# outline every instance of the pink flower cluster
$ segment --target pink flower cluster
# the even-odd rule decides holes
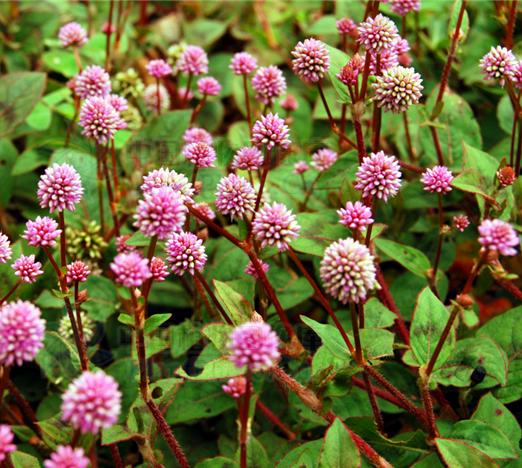
[[[506,79],[511,80],[514,75],[514,70],[517,64],[515,55],[508,49],[506,47],[498,46],[496,48],[492,46],[491,49],[480,61],[479,67],[482,69],[482,73],[486,75],[484,79],[495,79],[499,80],[499,84],[503,87]]]
[[[231,61],[232,62],[229,68],[232,69],[235,75],[246,75],[252,73],[257,67],[257,59],[251,55],[246,52],[239,52],[234,55]]]
[[[257,92],[256,99],[266,105],[270,105],[274,102],[275,98],[279,97],[285,93],[287,88],[286,81],[281,70],[275,66],[271,65],[268,67],[260,67],[252,79],[252,87]]]
[[[222,386],[225,393],[234,398],[239,398],[246,393],[247,385],[247,379],[243,376],[237,376],[239,377],[232,378],[228,380],[227,384]]]
[[[252,261],[250,261],[247,265],[244,271],[247,274],[257,279],[259,278],[259,275]],[[267,263],[261,260],[259,260],[262,269],[265,274],[269,271],[270,265]]]
[[[320,80],[330,68],[330,62],[329,53],[326,49],[325,44],[320,41],[313,38],[298,43],[292,54],[295,58],[293,61],[293,72],[307,82],[316,82]]]
[[[432,169],[428,168],[422,176],[421,181],[424,185],[424,190],[430,191],[431,193],[436,192],[444,194],[452,190],[450,185],[454,178],[451,171],[450,171],[444,166],[436,166]]]
[[[42,217],[38,216],[34,221],[29,220],[26,224],[27,228],[21,237],[29,241],[28,245],[37,247],[46,246],[52,246],[56,245],[56,239],[62,231],[58,228],[58,224],[52,219],[48,217]]]
[[[213,139],[210,133],[201,128],[195,127],[186,130],[182,138],[186,143],[196,143],[201,142],[205,143],[211,147],[213,143]]]
[[[143,177],[143,183],[140,188],[145,193],[149,193],[154,189],[158,189],[164,186],[170,187],[174,192],[179,192],[184,203],[193,203],[192,197],[194,196],[194,189],[191,183],[189,182],[187,177],[183,174],[167,168],[162,167],[158,170],[154,170]]]
[[[149,267],[149,261],[146,257],[145,260],[139,252],[131,252],[129,253],[121,253],[114,258],[114,262],[110,264],[110,268],[116,275],[115,281],[128,288],[137,287],[141,286],[143,282],[152,276]]]
[[[188,270],[191,275],[195,275],[195,270],[200,271],[203,269],[207,259],[205,252],[205,248],[202,244],[202,240],[192,233],[188,232],[175,233],[166,243],[167,259],[170,263],[170,267],[175,274],[181,276]]]
[[[185,74],[189,74],[196,75],[208,73],[208,57],[203,48],[199,46],[189,45],[185,49],[181,54],[176,63],[176,68]]]
[[[355,203],[347,202],[345,208],[341,208],[337,213],[341,219],[340,219],[339,223],[351,229],[356,229],[360,231],[366,231],[366,226],[371,224],[375,221],[372,218],[372,210],[357,200]]]
[[[38,186],[37,195],[40,201],[40,206],[43,208],[49,207],[51,214],[56,210],[60,212],[66,209],[73,211],[75,210],[75,204],[79,202],[83,195],[83,189],[80,176],[73,167],[63,162],[61,166],[54,162],[53,167],[49,167],[45,170],[45,174],[41,176]]]
[[[74,449],[70,446],[66,446],[58,445],[55,452],[51,454],[51,458],[44,461],[44,468],[87,468],[90,463],[90,459],[85,456],[83,448],[78,448]]]
[[[257,214],[252,224],[252,233],[257,236],[263,247],[275,245],[281,253],[289,249],[289,244],[292,240],[297,238],[300,228],[296,220],[296,216],[282,204],[274,202],[272,206],[267,203]]]
[[[9,453],[13,452],[18,448],[13,443],[14,435],[11,429],[8,425],[0,425],[0,464],[4,461]]]
[[[11,259],[12,255],[12,250],[10,246],[10,242],[7,236],[4,234],[0,232],[0,262],[5,264],[7,260]]]
[[[275,115],[271,113],[265,116],[261,116],[261,120],[256,121],[253,128],[253,134],[252,143],[258,147],[266,144],[268,150],[271,150],[275,146],[279,146],[284,149],[286,149],[290,146],[291,142],[289,139],[289,129],[284,120],[280,118],[277,113]]]
[[[394,22],[381,14],[379,14],[374,18],[370,17],[358,27],[359,37],[358,42],[368,50],[376,54],[382,53],[383,51],[392,49],[399,36],[398,34],[398,30]]]
[[[202,141],[197,143],[190,143],[185,146],[182,151],[182,155],[198,168],[202,168],[215,167],[213,163],[216,161],[216,153],[213,147],[208,145]]]
[[[240,169],[250,171],[254,171],[259,169],[263,164],[264,158],[260,150],[256,147],[243,147],[235,154],[231,167],[233,169]]]
[[[111,91],[111,86],[109,74],[101,67],[96,65],[88,66],[82,73],[75,77],[75,92],[82,100],[94,97],[107,97]]]
[[[71,22],[61,27],[58,34],[58,38],[62,46],[65,47],[73,46],[80,47],[84,45],[88,42],[87,32],[79,23],[75,22]]]
[[[90,273],[91,273],[89,267],[81,260],[77,260],[72,263],[66,266],[67,269],[66,278],[67,283],[72,283],[77,281],[80,282],[85,282]]]
[[[100,144],[106,144],[109,140],[114,139],[115,132],[120,129],[126,128],[126,123],[122,120],[118,111],[111,105],[109,100],[103,97],[96,96],[86,100],[83,104],[81,109],[79,125],[83,127],[81,134],[94,139]]]
[[[236,216],[242,219],[244,214],[248,211],[254,212],[256,196],[253,186],[244,178],[231,173],[229,176],[221,179],[217,187],[216,197],[216,209],[223,214],[230,214],[232,219]]]
[[[18,276],[21,280],[30,284],[36,282],[36,278],[44,273],[40,268],[42,266],[40,262],[35,262],[35,255],[25,256],[22,254],[14,263],[12,267],[15,271],[15,275]]]
[[[486,218],[478,228],[481,237],[478,238],[479,243],[493,251],[497,251],[501,254],[507,256],[513,256],[517,254],[515,247],[520,244],[520,237],[510,224],[499,219],[490,220]]]
[[[339,156],[336,152],[327,148],[324,148],[319,150],[315,153],[312,156],[313,161],[311,165],[320,172],[323,172],[329,169],[337,160]]]
[[[401,175],[398,162],[394,156],[386,156],[383,151],[377,153],[373,153],[368,157],[364,157],[363,162],[356,174],[356,183],[355,188],[363,191],[363,197],[374,196],[387,202],[388,196],[394,197],[398,192],[401,186]]]
[[[151,76],[158,79],[171,74],[172,70],[171,66],[162,59],[157,59],[155,60],[151,60],[145,67]]]
[[[371,84],[375,91],[375,96],[372,100],[376,101],[379,107],[384,107],[386,112],[391,111],[394,113],[399,113],[408,110],[413,104],[417,104],[422,95],[422,80],[419,73],[416,73],[413,68],[405,68],[401,66],[396,66],[383,71],[381,76],[376,76],[376,83]]]
[[[204,95],[213,96],[217,96],[222,88],[219,82],[215,78],[211,77],[205,77],[198,80],[197,84],[199,92]]]
[[[228,346],[232,354],[229,359],[239,368],[246,366],[251,370],[260,369],[264,367],[272,367],[280,356],[279,349],[279,340],[276,334],[268,324],[260,322],[248,322],[240,326],[236,327],[230,336],[230,342]]]

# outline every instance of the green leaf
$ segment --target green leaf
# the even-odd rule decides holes
[[[102,432],[101,441],[102,445],[110,445],[115,443],[124,441],[136,438],[144,439],[144,435],[138,432],[129,430],[125,425],[120,424],[116,424],[107,429],[103,429]]]
[[[385,328],[389,327],[393,325],[396,318],[396,315],[392,312],[385,306],[376,298],[372,297],[364,304],[365,320],[365,328]]]
[[[492,188],[496,173],[499,167],[499,163],[497,159],[484,152],[465,143],[464,144],[464,159],[463,170],[475,169],[483,176],[487,186],[491,189]]]
[[[465,443],[446,439],[438,438],[435,439],[435,443],[441,455],[449,468],[468,468],[472,467],[489,468],[498,468],[498,465],[485,454],[473,447]]]
[[[341,205],[345,206],[348,201],[354,203],[357,201],[361,201],[361,192],[355,188],[352,182],[348,178],[344,178],[341,186],[340,193]]]
[[[188,319],[185,320],[185,321],[178,325],[170,327],[170,342],[171,354],[174,359],[182,355],[190,348],[201,339],[201,330],[195,323]]]
[[[239,121],[233,123],[229,128],[227,134],[227,140],[229,144],[232,149],[237,151],[242,147],[251,145],[250,136],[250,129],[247,121]]]
[[[220,456],[218,456],[213,458],[204,460],[196,465],[196,468],[234,468],[239,467],[239,463],[234,460]]]
[[[48,155],[43,154],[37,151],[32,149],[28,149],[18,156],[14,165],[11,172],[11,176],[16,176],[28,173],[39,167],[43,166],[47,166],[49,159]]]
[[[259,468],[268,468],[269,464],[269,461],[265,450],[259,441],[254,437],[250,436],[247,442],[246,449],[247,458],[246,463],[246,467]],[[236,460],[239,461],[240,459],[240,449],[238,449],[236,456]]]
[[[40,428],[43,434],[45,442],[54,449],[55,449],[57,445],[69,445],[69,435],[70,427],[61,421],[59,415],[44,421],[39,421],[36,423]]]
[[[227,345],[230,341],[230,336],[235,327],[225,324],[211,324],[206,326],[202,329],[202,333],[210,340],[223,355],[229,355],[230,351]]]
[[[12,197],[14,188],[16,191],[15,179],[11,177],[12,169],[16,163],[18,152],[10,140],[6,138],[0,140],[0,178],[3,182],[0,186],[0,200],[1,206],[6,206]]]
[[[426,271],[431,268],[429,260],[424,253],[410,246],[398,244],[392,241],[380,238],[375,239],[375,241],[377,248],[410,271],[418,276],[422,277],[426,277]]]
[[[428,287],[425,287],[419,295],[411,326],[410,333],[411,347],[416,359],[419,364],[427,365],[437,345],[448,320],[450,315],[444,306]],[[445,363],[453,351],[456,339],[455,334],[455,330],[452,328],[441,350],[434,369],[437,369]]]
[[[347,428],[338,417],[328,429],[325,436],[323,450],[321,451],[319,468],[358,468],[361,462],[361,456]]]
[[[473,194],[479,195],[497,205],[497,202],[488,193],[487,184],[482,174],[476,169],[472,168],[458,174],[451,183],[451,187]]]
[[[232,287],[225,283],[217,280],[213,280],[213,283],[219,297],[228,313],[230,318],[235,325],[238,326],[246,322],[251,320],[253,311],[251,306],[242,295],[237,293]]]
[[[316,332],[319,336],[324,344],[333,355],[342,360],[351,360],[352,356],[347,347],[338,329],[330,325],[320,323],[305,316],[301,315],[300,317],[302,321]]]
[[[470,384],[470,376],[476,366],[480,365],[486,369],[487,373],[487,377],[479,386],[479,388],[486,388],[498,385],[499,382],[503,387],[506,383],[507,363],[507,358],[505,354],[494,341],[487,337],[481,336],[482,337],[459,340],[452,355],[446,362],[435,374],[437,381],[443,385],[452,385],[458,387],[468,387]]]
[[[230,361],[228,357],[224,357],[210,362],[205,365],[202,373],[196,376],[189,376],[181,366],[174,372],[179,376],[190,380],[203,381],[207,381],[221,379],[229,379],[229,378],[244,374],[245,369],[237,368],[235,364]]]
[[[20,451],[14,451],[10,455],[11,462],[14,468],[40,468],[41,465],[36,457]]]
[[[351,98],[347,86],[340,81],[336,76],[345,65],[349,62],[350,58],[347,54],[336,48],[328,45],[326,45],[326,49],[328,50],[330,58],[330,67],[328,71],[328,74],[331,80],[335,90],[343,102],[351,102]]]
[[[283,310],[287,310],[303,302],[312,296],[314,292],[313,288],[305,277],[301,276],[283,287],[278,287],[276,290],[277,297]],[[275,307],[271,304],[268,310],[268,314],[271,314],[275,313]]]
[[[516,453],[508,438],[496,427],[487,423],[475,420],[464,420],[456,423],[451,430],[446,436],[447,438],[461,440],[483,452],[490,457],[494,459],[505,459],[516,458]]]
[[[448,25],[448,36],[451,37],[452,33],[455,31],[457,24],[462,4],[462,0],[456,0],[453,6],[449,24]],[[461,44],[465,39],[467,35],[469,28],[469,19],[466,9],[465,11],[462,20],[460,29],[463,35],[462,39],[460,40]]]
[[[150,245],[151,239],[150,237],[145,237],[143,233],[141,231],[137,231],[130,235],[132,236],[123,243],[128,246],[136,246],[141,247]]]
[[[61,74],[67,78],[71,78],[78,73],[78,69],[73,53],[71,52],[59,50],[54,50],[45,53],[41,56],[46,67],[51,70],[57,72]]]
[[[347,236],[347,231],[345,227],[339,224],[335,225],[330,224],[324,215],[317,213],[298,213],[296,219],[301,228],[299,232],[299,237],[292,242],[292,248],[297,251],[323,258],[325,250],[331,243]]]
[[[172,317],[172,314],[166,313],[168,314],[156,314],[146,319],[144,328],[144,332],[146,335],[151,333],[155,331],[159,326]]]
[[[118,317],[118,321],[123,324],[130,326],[134,326],[134,318],[129,315],[125,313],[121,313]]]
[[[434,452],[418,461],[418,462],[411,466],[411,468],[445,468],[441,461],[440,460],[436,452]]]
[[[184,39],[187,43],[201,46],[202,47],[207,47],[216,43],[219,38],[226,32],[227,26],[225,22],[207,19],[198,19],[191,22],[183,22],[181,23],[184,33]],[[211,69],[209,73],[213,73]]]
[[[45,89],[46,83],[46,74],[39,72],[17,72],[3,75],[0,79],[0,139],[1,139],[13,132],[21,123],[25,121],[37,104],[41,97]]]
[[[116,288],[114,282],[104,277],[90,275],[85,283],[83,283],[88,292],[89,297],[91,300],[82,304],[91,319],[96,321],[105,322],[109,316],[113,314],[119,306],[119,300]]]
[[[126,357],[126,358],[115,361],[111,365],[104,369],[107,374],[112,376],[118,384],[119,389],[122,393],[122,400],[121,404],[122,408],[130,408],[139,395],[138,382],[136,378],[139,374],[139,370],[137,362],[130,357]],[[121,423],[125,422],[127,415],[126,411],[122,411],[117,422]]]
[[[307,468],[317,468],[318,466],[320,453],[322,449],[323,445],[323,439],[307,442],[297,447],[286,454],[281,461],[277,464],[277,468],[289,468],[299,466],[298,461],[302,455],[306,452],[311,454],[315,460],[315,465],[311,464],[307,465]]]

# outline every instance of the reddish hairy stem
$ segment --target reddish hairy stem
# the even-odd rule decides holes
[[[206,100],[207,96],[207,94],[204,94],[202,98],[195,109],[194,110],[191,117],[190,124],[192,124],[195,120],[197,116],[201,110]]]
[[[522,291],[510,280],[502,278],[496,278],[496,281],[505,289],[509,292],[511,293],[517,298],[522,301]]]
[[[195,270],[195,276],[203,286],[220,312],[223,318],[224,318],[228,325],[234,325],[228,314],[224,309],[220,303],[210,287],[204,278],[198,270]]]
[[[444,166],[444,157],[441,146],[438,134],[437,128],[430,125],[429,128],[430,132],[432,136],[435,148],[437,155],[439,165]]]
[[[394,396],[387,392],[377,387],[372,386],[372,390],[375,395],[376,396],[389,402],[402,409],[407,410],[407,409],[401,401],[397,400]],[[366,390],[366,384],[365,380],[362,380],[356,377],[352,377],[352,381],[354,385],[362,389]]]
[[[354,129],[356,134],[359,165],[363,164],[363,158],[367,156],[364,139],[364,135],[361,121],[360,117],[356,116],[354,112],[352,112],[352,118]]]
[[[3,366],[3,372],[2,376],[0,380],[0,407],[1,407],[3,399],[4,392],[9,381],[9,375],[11,371],[12,366]]]
[[[187,102],[190,90],[190,87],[193,75],[192,73],[189,73],[187,85],[183,99],[181,103],[181,109],[185,109],[184,108]]]
[[[248,424],[250,405],[250,400],[252,392],[252,386],[251,382],[252,378],[252,373],[250,369],[248,369],[245,376],[246,378],[246,388],[241,407],[240,419],[241,423],[240,432],[240,468],[247,468],[247,456],[248,428]]]
[[[108,167],[107,157],[108,153],[108,147],[101,147],[100,150],[102,153],[101,159],[102,158],[103,169],[106,182],[110,208],[111,213],[113,220],[115,233],[118,238],[120,235],[117,211],[115,206],[115,202],[111,184],[109,172]]]
[[[259,189],[256,200],[254,213],[257,213],[259,209],[264,188],[269,168],[270,163],[270,159],[272,150],[267,148],[267,153],[264,162],[264,166]],[[252,232],[250,231],[249,235]]]
[[[115,203],[118,203],[119,195],[118,188],[119,184],[117,172],[117,166],[114,140],[111,140],[111,153],[112,167],[113,173],[114,195],[114,199]]]
[[[371,384],[369,374],[365,371],[363,371],[363,377],[365,384],[366,389],[372,409],[377,426],[377,430],[382,434],[385,435],[384,424],[383,418],[376,399],[375,393],[373,392],[373,388]]]
[[[59,224],[61,232],[60,235],[60,251],[61,267],[64,267],[66,264],[66,240],[64,214],[63,210],[59,212]]]
[[[20,406],[30,422],[31,422],[31,430],[32,428],[41,439],[42,434],[40,427],[36,423],[38,419],[34,411],[25,398],[18,390],[9,378],[7,383],[9,391],[15,398],[19,406]]]
[[[354,336],[355,348],[355,358],[356,362],[360,365],[364,365],[364,359],[361,346],[359,330],[359,326],[357,318],[357,314],[354,303],[350,302],[349,304],[351,316],[352,326]]]
[[[0,304],[4,304],[4,303],[16,290],[23,280],[21,279],[20,278],[17,282],[7,294],[0,300]]]
[[[512,0],[511,5],[506,33],[506,37],[505,44],[506,48],[512,49],[513,45],[513,34],[517,11],[517,6],[518,0]]]
[[[205,293],[205,290],[201,282],[196,275],[195,277],[194,275],[194,280],[195,288],[198,292],[203,301],[204,304],[207,309],[209,315],[212,320],[216,317],[216,313],[212,307],[210,302],[207,297]]]
[[[256,404],[256,408],[260,410],[263,415],[269,419],[273,423],[283,431],[286,437],[290,440],[295,440],[296,436],[274,413],[259,400],[257,400]]]
[[[420,381],[419,387],[420,389],[421,397],[424,409],[427,416],[428,424],[429,439],[434,439],[440,436],[436,423],[435,418],[433,407],[433,403],[431,397],[429,386],[429,382],[430,380],[429,375],[425,373],[423,366],[419,369]]]
[[[123,462],[120,455],[118,448],[116,443],[114,443],[109,445],[109,449],[112,457],[113,458],[114,466],[116,468],[124,468]]]
[[[399,165],[403,168],[419,174],[423,174],[424,172],[425,171],[421,168],[403,161],[399,160]]]
[[[245,247],[244,246],[243,242],[238,239],[227,231],[215,223],[210,219],[204,215],[197,211],[193,209],[191,205],[185,204],[186,207],[192,215],[206,223],[209,227],[221,235],[226,238],[235,245],[241,248]]]

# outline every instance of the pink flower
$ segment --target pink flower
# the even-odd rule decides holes
[[[337,153],[327,148],[322,148],[312,155],[313,162],[310,164],[314,167],[320,172],[323,172],[327,170],[336,162],[339,157]]]
[[[459,215],[459,217],[453,217],[453,220],[455,224],[455,229],[462,231],[460,232],[464,232],[464,229],[468,227],[470,223],[467,216],[463,215]]]
[[[478,240],[480,244],[481,244],[493,251],[497,251],[501,254],[507,256],[513,256],[517,254],[517,252],[513,247],[519,246],[520,239],[518,234],[509,223],[496,219],[492,220],[486,218],[479,227],[478,229],[481,236]]]
[[[115,25],[111,23],[105,22],[101,27],[100,29],[102,33],[107,35],[110,34],[108,33],[113,34],[117,32],[117,29]]]
[[[252,261],[250,261],[247,265],[244,271],[247,274],[257,279],[259,278],[259,275]],[[266,263],[261,260],[259,260],[262,269],[265,274],[269,271],[270,265]]]
[[[245,366],[252,370],[259,369],[265,367],[272,367],[280,357],[279,349],[279,340],[276,333],[271,329],[270,325],[262,322],[247,322],[240,326],[236,327],[230,336],[230,342],[228,346],[232,354],[229,358],[237,367],[241,369]]]
[[[298,109],[299,105],[296,99],[292,94],[289,94],[278,103],[281,107],[281,108],[287,111],[294,111]]]
[[[371,153],[370,157],[364,157],[363,162],[356,174],[356,183],[355,188],[363,191],[363,197],[374,196],[387,202],[388,196],[394,197],[397,193],[401,185],[401,173],[399,170],[399,164],[394,156],[389,157],[385,155],[383,151],[376,153]]]
[[[191,74],[196,75],[208,73],[208,57],[204,50],[200,46],[189,45],[181,54],[177,62],[176,67],[185,74]]]
[[[116,94],[111,94],[106,98],[109,104],[118,112],[122,112],[128,110],[128,103],[127,99]]]
[[[294,169],[293,174],[299,175],[309,170],[310,169],[306,161],[302,160],[295,163],[294,164]]]
[[[402,17],[404,17],[408,12],[415,11],[420,11],[421,7],[421,0],[392,0],[390,6],[390,10]]]
[[[275,146],[279,146],[284,149],[286,149],[290,146],[291,142],[288,138],[289,136],[289,129],[284,120],[280,118],[277,113],[275,115],[271,113],[265,116],[261,116],[261,120],[256,121],[253,128],[253,134],[252,143],[258,147],[263,145],[267,145],[267,149],[270,150]]]
[[[71,22],[61,27],[58,34],[58,38],[60,42],[63,47],[75,46],[80,47],[87,43],[89,41],[86,30],[77,22]]]
[[[141,286],[145,280],[152,277],[149,266],[149,261],[146,257],[145,260],[139,252],[131,252],[126,254],[122,253],[118,255],[114,258],[114,262],[110,264],[110,268],[116,275],[115,281],[128,288]]]
[[[247,385],[247,379],[243,376],[238,376],[228,380],[227,384],[222,386],[222,388],[227,395],[231,396],[236,399],[241,397],[246,393]]]
[[[512,76],[511,80],[513,81],[513,85],[518,89],[522,89],[522,60],[520,60],[515,62],[511,68],[512,68]]]
[[[366,226],[371,224],[375,221],[371,218],[372,214],[371,209],[358,201],[354,204],[351,202],[347,202],[346,208],[342,208],[336,212],[341,219],[339,223],[351,229],[356,229],[362,232],[366,230]]]
[[[356,23],[351,19],[346,17],[342,18],[336,22],[336,26],[339,32],[339,34],[349,34],[357,29]]]
[[[122,235],[116,238],[116,246],[117,252],[122,253],[128,253],[133,251],[136,250],[136,246],[131,246],[126,244],[126,241],[131,238],[131,235]]]
[[[10,242],[7,236],[4,234],[0,232],[0,262],[5,264],[7,260],[11,259],[12,255],[12,250],[10,246]]]
[[[200,271],[203,269],[207,259],[205,252],[205,248],[202,244],[202,240],[197,238],[197,236],[189,232],[176,233],[166,242],[167,259],[170,263],[170,267],[175,274],[182,276],[187,269],[191,275],[195,275],[195,270]]]
[[[195,127],[186,130],[182,138],[187,143],[196,143],[201,142],[205,143],[211,147],[213,143],[213,139],[210,133],[201,128]]]
[[[318,82],[330,68],[330,63],[329,52],[327,51],[324,43],[313,38],[298,43],[292,55],[296,58],[292,61],[294,73],[306,82]]]
[[[350,301],[357,303],[361,300],[365,300],[369,290],[373,289],[377,284],[376,279],[376,270],[374,262],[374,258],[367,247],[350,238],[332,243],[325,251],[324,257],[321,262],[320,275],[327,292],[344,304]]]
[[[186,102],[187,102],[191,101],[194,97],[194,95],[193,91],[189,89],[187,94],[186,88],[178,88],[178,94],[179,98],[181,101],[185,100],[185,95],[186,97]]]
[[[182,155],[188,159],[194,165],[199,168],[215,167],[213,163],[216,161],[216,153],[214,148],[202,142],[192,143],[188,144],[184,147],[182,151]]]
[[[200,213],[202,215],[206,217],[211,220],[213,220],[216,216],[214,212],[208,204],[204,202],[201,202],[193,205],[193,209]],[[194,217],[198,223],[199,225],[203,225],[206,223],[200,219],[196,217]]]
[[[267,202],[254,219],[252,225],[252,231],[262,243],[262,247],[276,245],[279,251],[283,252],[287,250],[292,239],[297,239],[300,228],[296,220],[296,215],[292,214],[292,211],[287,209],[285,205],[274,202],[271,207]]]
[[[516,62],[516,58],[512,52],[512,51],[504,47],[498,46],[495,48],[491,46],[491,49],[480,61],[479,67],[482,69],[482,73],[486,75],[484,79],[486,80],[491,79],[498,79],[501,86],[503,87],[505,83],[505,79],[511,80],[515,74]]]
[[[383,51],[380,55],[380,62],[379,73],[390,70],[391,68],[399,66],[399,58],[397,52],[397,48],[393,47],[392,49]],[[370,52],[368,52],[370,55],[370,75],[377,75],[377,54]],[[367,58],[365,53],[364,60]]]
[[[85,100],[81,108],[79,125],[84,128],[81,134],[91,138],[96,139],[99,144],[106,144],[109,140],[114,139],[115,132],[122,127],[122,120],[119,114],[109,102],[104,97],[95,97]]]
[[[162,111],[168,110],[170,107],[170,97],[167,90],[162,84],[159,84],[159,106],[158,103],[158,84],[154,83],[146,87],[143,93],[143,100],[146,107],[150,112],[158,112],[158,107],[160,107]]]
[[[74,449],[70,446],[66,446],[58,445],[55,453],[52,453],[50,459],[44,461],[44,468],[87,468],[90,463],[89,458],[85,457],[83,448]]]
[[[42,275],[44,272],[38,269],[42,266],[40,262],[35,262],[35,255],[33,254],[27,257],[22,254],[19,259],[15,260],[15,261],[12,267],[15,271],[15,275],[19,277],[22,280],[28,283],[32,283],[36,282],[36,277]]]
[[[0,363],[4,366],[11,366],[15,363],[21,367],[24,361],[32,361],[39,351],[44,347],[43,343],[46,321],[41,318],[41,312],[39,308],[27,301],[18,301],[9,303],[0,308],[0,336],[3,338],[0,341]]]
[[[144,193],[144,200],[139,200],[137,210],[137,214],[133,217],[137,220],[134,224],[147,237],[157,236],[161,240],[167,239],[173,232],[181,231],[186,218],[186,212],[181,195],[168,187],[165,186],[158,189],[153,189],[148,193]]]
[[[6,459],[6,455],[16,450],[17,449],[16,445],[12,444],[13,438],[14,440],[14,435],[11,429],[8,425],[0,425],[0,464]]]
[[[214,96],[218,95],[222,88],[218,81],[212,77],[205,77],[198,80],[197,84],[199,92],[204,95]]]
[[[218,191],[215,193],[216,197],[216,209],[225,215],[230,213],[232,219],[236,216],[243,220],[243,214],[247,211],[254,211],[256,199],[256,195],[253,187],[245,178],[231,174],[221,180],[217,187]]]
[[[388,50],[393,48],[398,37],[398,30],[394,22],[381,14],[379,14],[374,18],[370,17],[358,27],[359,37],[358,41],[368,50],[376,54],[381,53],[385,50]]]
[[[257,59],[251,55],[245,52],[237,52],[231,61],[232,63],[228,68],[232,69],[235,75],[244,75],[252,73],[257,67]]]
[[[264,158],[260,150],[256,147],[243,147],[235,154],[231,167],[233,170],[240,169],[250,171],[254,171],[260,169],[258,168],[263,166]]]
[[[163,167],[158,170],[153,171],[148,173],[148,175],[143,177],[143,184],[140,188],[145,193],[150,193],[154,188],[158,189],[163,186],[169,187],[176,192],[179,192],[184,203],[193,203],[192,197],[194,196],[194,188],[185,175]]]
[[[81,260],[77,260],[72,263],[67,265],[67,269],[66,278],[67,283],[72,283],[77,281],[80,282],[85,282],[87,278],[91,273],[88,266]]]
[[[96,65],[88,66],[81,74],[76,77],[75,84],[76,82],[75,92],[82,100],[94,97],[105,97],[111,92],[111,86],[109,74],[101,67]]]
[[[118,389],[118,385],[112,376],[107,375],[101,371],[94,372],[85,371],[70,384],[67,390],[62,396],[62,401],[61,409],[63,413],[61,417],[62,421],[70,421],[73,429],[79,429],[82,434],[90,432],[96,435],[100,428],[109,428],[117,422],[121,409],[121,393]]]
[[[399,113],[408,110],[413,104],[417,104],[422,95],[422,80],[419,74],[412,68],[406,68],[398,66],[382,72],[382,76],[376,76],[376,83],[371,84],[375,91],[375,96],[372,100],[376,101],[379,107],[385,107],[386,112],[391,111],[394,113]]]
[[[150,270],[152,275],[153,281],[159,282],[163,282],[168,275],[167,267],[164,260],[160,257],[153,257],[151,261]]]
[[[268,67],[260,67],[252,79],[252,87],[257,92],[256,99],[264,104],[269,105],[273,103],[275,98],[279,97],[286,92],[286,81],[281,70],[277,67],[272,65]]]
[[[149,75],[158,79],[171,74],[172,70],[171,66],[162,59],[158,59],[154,60],[151,60],[145,67],[149,73]]]
[[[450,171],[444,166],[436,166],[432,169],[428,168],[422,176],[421,181],[424,185],[424,190],[430,191],[431,193],[436,192],[445,194],[453,189],[449,186],[454,178],[451,171]]]
[[[83,189],[80,176],[73,167],[63,162],[61,166],[54,162],[53,167],[49,167],[45,170],[45,174],[41,176],[38,186],[37,195],[40,201],[40,206],[43,208],[49,207],[51,214],[56,210],[61,211],[67,209],[71,211],[75,211],[75,204],[79,202],[83,195]]]
[[[39,247],[44,246],[52,246],[56,245],[55,239],[59,236],[62,231],[58,228],[58,224],[52,219],[48,217],[42,217],[38,216],[34,221],[29,220],[26,224],[27,228],[22,237],[30,242],[27,243],[31,246]]]
[[[364,60],[359,54],[355,54],[350,60],[340,71],[336,76],[343,84],[348,85],[353,85],[357,83],[358,76],[364,67]]]

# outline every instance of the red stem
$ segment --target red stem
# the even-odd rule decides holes
[[[196,277],[204,287],[207,292],[218,309],[228,325],[234,325],[228,314],[224,309],[217,298],[208,284],[204,278],[198,270],[195,270],[195,275]]]
[[[110,40],[112,32],[111,33],[112,25],[112,20],[114,4],[114,0],[110,0],[109,16],[108,21],[108,31],[106,35],[107,37],[106,48],[106,52],[105,69],[109,74],[110,72]]]
[[[116,443],[114,443],[109,445],[109,449],[112,457],[113,458],[114,466],[116,468],[124,468],[124,465],[122,460]]]
[[[276,415],[267,407],[259,400],[257,400],[256,405],[257,409],[259,409],[263,415],[269,419],[273,423],[283,431],[286,437],[290,440],[295,440],[296,436]]]

